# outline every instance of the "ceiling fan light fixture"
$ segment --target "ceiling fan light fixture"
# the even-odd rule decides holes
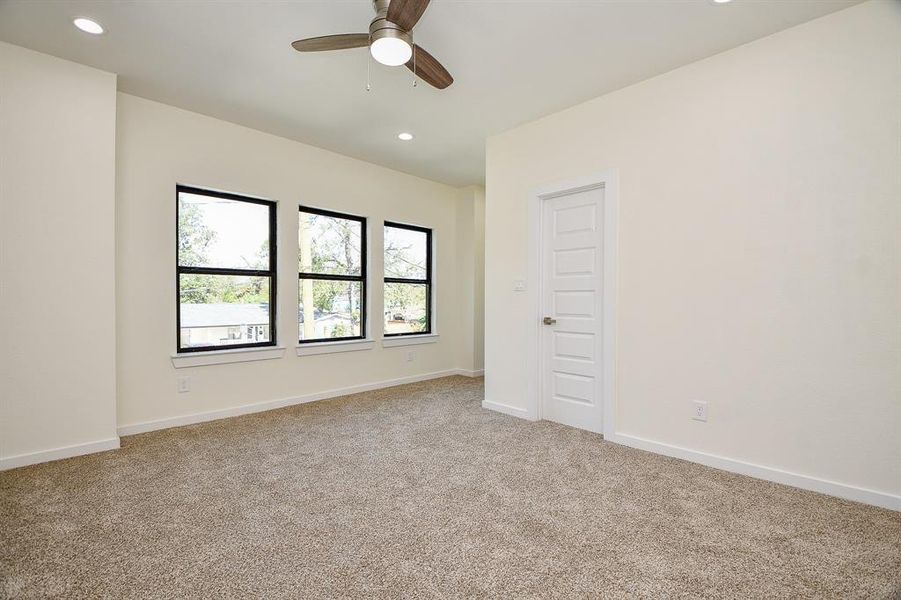
[[[412,56],[412,48],[408,42],[398,37],[382,37],[373,41],[370,47],[371,56],[378,62],[387,66],[400,66],[406,64]]]
[[[406,64],[412,56],[412,40],[410,34],[379,16],[370,25],[370,53],[377,62],[387,66],[398,66]]]

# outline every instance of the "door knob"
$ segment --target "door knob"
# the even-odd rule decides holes
[[[547,316],[543,318],[543,324],[547,325],[551,325],[556,324],[557,320]]]

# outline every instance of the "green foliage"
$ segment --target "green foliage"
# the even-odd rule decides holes
[[[317,274],[360,274],[360,224],[355,221],[305,213],[302,217],[301,229],[307,229],[310,237],[310,257],[304,256],[302,251],[297,255],[301,269]],[[345,296],[347,305],[353,308],[360,300],[355,298],[359,286],[341,281],[317,280],[313,286],[313,304],[316,309],[324,313],[335,312],[335,303],[341,295]]]
[[[410,257],[411,245],[402,246],[391,242],[387,242],[384,251],[386,276],[401,278],[424,278],[423,273],[425,269],[424,265],[415,261]]]
[[[311,273],[324,274],[357,275],[360,271],[360,224],[355,221],[310,214],[301,215],[301,231],[307,231],[310,238],[310,256],[306,258],[300,250],[298,257],[301,270],[305,270],[303,265],[310,265]]]
[[[267,279],[261,277],[239,278],[208,275],[191,274],[181,276],[181,302],[190,304],[227,303],[252,304],[261,304],[269,302],[269,288]]]
[[[179,202],[178,219],[178,253],[180,265],[195,266],[203,264],[207,259],[206,252],[210,244],[215,238],[217,233],[203,223],[201,210],[198,205],[190,202]]]
[[[300,266],[306,260],[312,273],[355,274],[360,272],[360,228],[356,221],[309,215],[301,226],[309,229],[310,241],[310,257],[298,256]],[[181,277],[181,302],[186,303],[269,303],[268,279],[264,278],[243,278],[192,274]],[[216,237],[216,233],[203,222],[203,215],[199,205],[183,201],[179,206],[178,245],[180,262],[184,265],[202,265],[208,261],[207,250]],[[313,305],[321,313],[335,312],[336,303],[351,306],[353,324],[360,322],[358,307],[361,291],[359,285],[341,281],[317,280],[313,286]],[[385,284],[385,309],[407,315],[412,311],[424,311],[426,303],[425,286],[409,284]],[[391,266],[391,275],[400,277],[413,276],[422,272],[423,266],[410,258],[411,247],[389,243],[385,249],[385,263]],[[264,268],[268,261],[268,243],[263,243],[253,263],[249,260],[247,267]],[[339,324],[332,333],[335,338],[349,335],[346,324]],[[408,323],[419,330],[425,329],[425,314]]]
[[[425,329],[426,295],[426,286],[421,284],[389,283],[385,285],[385,308],[389,313],[388,318],[392,320],[395,314],[403,314],[411,331],[421,331]],[[423,256],[415,254],[412,243],[405,243],[393,236],[386,235],[384,252],[385,260],[385,271],[387,276],[400,278],[421,279],[425,277],[426,267]],[[413,317],[418,314],[422,316]]]
[[[322,312],[333,312],[333,307],[336,300],[342,291],[342,286],[346,287],[346,282],[328,281],[316,281],[313,286],[313,290],[314,304],[315,308]]]
[[[385,309],[389,311],[394,311],[404,313],[411,309],[419,308],[424,309],[426,304],[425,293],[425,286],[418,284],[392,283],[385,283]]]
[[[209,275],[191,274],[181,276],[180,286],[181,292],[181,302],[190,304],[233,303],[260,304],[269,302],[269,288],[267,279],[259,277],[228,277]],[[178,225],[178,247],[180,264],[194,266],[206,264],[208,260],[207,250],[216,236],[215,232],[203,222],[202,213],[198,205],[190,202],[181,202],[179,206]],[[268,244],[264,244],[260,249],[256,258],[264,266],[268,258]]]
[[[252,261],[247,260],[246,257],[242,257],[246,263],[245,268],[263,270],[268,269],[270,264],[269,257],[269,240],[267,239],[262,241],[256,255]]]

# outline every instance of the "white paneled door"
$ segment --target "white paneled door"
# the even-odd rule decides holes
[[[542,278],[541,300],[543,312],[541,363],[542,418],[595,432],[603,431],[603,351],[604,187],[598,187],[545,199],[543,203],[541,264]]]

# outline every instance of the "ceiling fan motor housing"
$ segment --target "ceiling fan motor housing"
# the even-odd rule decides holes
[[[408,44],[412,45],[412,39],[411,35],[396,24],[387,19],[387,14],[390,0],[373,0],[373,6],[377,14],[370,24],[369,30],[370,36],[370,43],[383,38],[394,38],[403,40]]]
[[[379,18],[370,23],[370,33],[371,43],[383,38],[393,38],[400,39],[412,46],[412,38],[409,33],[399,28],[398,26],[383,18]]]

